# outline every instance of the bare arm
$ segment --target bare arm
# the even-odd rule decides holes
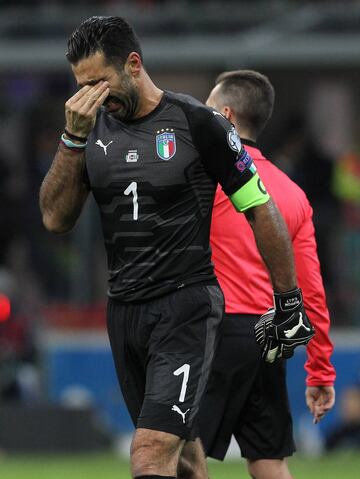
[[[287,359],[293,355],[296,347],[300,345],[306,345],[311,339],[315,333],[307,317],[304,309],[301,290],[297,288],[292,246],[287,228],[282,217],[271,199],[267,202],[254,207],[246,213],[249,222],[253,230],[259,251],[269,271],[274,291],[274,309],[265,313],[255,325],[255,331],[256,339],[262,350],[262,356],[267,362],[272,363],[278,358]]]
[[[81,212],[89,191],[83,180],[85,161],[84,151],[77,148],[71,149],[62,144],[60,144],[50,169],[43,182],[40,191],[40,207],[44,225],[49,231],[57,233],[65,233],[73,227]],[[108,82],[100,82],[93,86],[85,86],[69,99],[65,105],[66,125],[67,131],[79,137],[86,138],[95,125],[97,111],[109,93]]]
[[[252,208],[245,213],[248,221],[252,228],[259,251],[269,271],[274,291],[280,293],[292,290],[296,287],[296,279],[291,241],[289,237],[287,228],[279,211],[271,199],[264,204]]]
[[[61,144],[60,144],[50,169],[45,178],[41,186],[40,193],[40,208],[42,215],[44,225],[50,231],[56,233],[64,233],[70,230],[74,225],[81,212],[84,203],[88,195],[88,190],[83,181],[84,161],[85,157],[84,152],[73,151]]]

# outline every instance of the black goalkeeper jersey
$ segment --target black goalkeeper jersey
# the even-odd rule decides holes
[[[159,296],[190,284],[215,281],[209,242],[209,234],[213,200],[218,181],[227,195],[234,193],[253,177],[250,159],[239,163],[240,141],[233,126],[221,115],[189,96],[164,91],[161,102],[150,114],[130,122],[121,122],[101,108],[93,131],[89,137],[86,149],[86,171],[90,187],[100,210],[104,237],[108,259],[109,283],[109,296],[120,301],[131,302],[143,301]]]

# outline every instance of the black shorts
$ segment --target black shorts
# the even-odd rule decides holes
[[[171,433],[185,439],[192,439],[197,435],[194,426],[200,403],[204,394],[217,341],[219,326],[223,317],[224,302],[223,295],[219,287],[215,285],[193,285],[148,302],[125,304],[109,299],[107,318],[108,332],[118,377],[124,398],[135,426]]]
[[[286,377],[285,362],[269,364],[261,360],[259,347],[255,340],[254,326],[259,317],[255,315],[233,315],[225,315],[222,325],[223,335],[213,362],[213,368],[209,379],[208,386],[198,417],[200,434],[207,455],[221,460],[225,457],[232,435],[237,439],[243,457],[254,460],[259,459],[281,459],[291,455],[295,450],[292,427],[292,422],[286,386]]]

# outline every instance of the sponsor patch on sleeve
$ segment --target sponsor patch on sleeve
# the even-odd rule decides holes
[[[251,157],[244,148],[243,148],[235,164],[236,167],[241,173],[248,169],[254,174],[255,174],[257,170],[255,165]]]
[[[241,139],[234,126],[232,126],[228,133],[227,138],[228,143],[231,149],[237,152],[241,152],[242,146]]]

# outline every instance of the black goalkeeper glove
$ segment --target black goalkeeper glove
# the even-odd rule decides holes
[[[261,347],[262,353],[262,358],[267,362],[271,363],[280,358],[287,359],[293,356],[295,348],[300,345],[306,345],[314,335],[315,331],[312,326],[304,310],[301,289],[296,289],[285,293],[274,294],[274,303],[275,307],[268,310],[255,325],[255,331],[256,339]]]

